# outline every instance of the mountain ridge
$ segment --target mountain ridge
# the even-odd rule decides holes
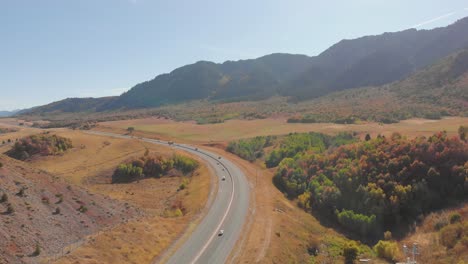
[[[297,101],[319,97],[338,91],[369,86],[379,86],[402,80],[421,69],[453,53],[468,47],[468,16],[448,26],[427,30],[410,29],[397,32],[388,32],[378,35],[362,37],[350,40],[343,40],[335,44],[317,56],[310,56],[297,54],[275,53],[252,59],[216,63],[207,61],[200,61],[177,68],[168,73],[161,74],[150,80],[137,84],[119,97],[112,97],[75,100],[64,100],[41,107],[34,108],[22,113],[38,113],[88,111],[100,112],[149,108],[195,100],[228,101],[262,100],[276,95],[290,97]]]

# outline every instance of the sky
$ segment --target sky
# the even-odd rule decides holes
[[[403,30],[408,28],[429,29],[448,25],[468,15],[468,2],[464,0],[334,0],[322,1],[300,0],[241,0],[231,1],[209,0],[78,0],[0,0],[0,111],[32,107],[71,97],[95,97],[121,94],[136,84],[153,78],[159,74],[169,72],[178,67],[201,60],[207,60],[217,62],[253,58],[277,52],[298,54],[317,55],[340,40]]]

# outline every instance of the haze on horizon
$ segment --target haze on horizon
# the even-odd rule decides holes
[[[217,1],[173,1],[166,3],[145,0],[95,1],[90,0],[75,2],[45,0],[41,1],[5,1],[0,4],[0,32],[3,41],[0,47],[0,85],[2,93],[0,100],[0,111],[32,107],[68,97],[96,97],[120,94],[134,85],[181,66],[200,60],[219,62],[259,57],[271,53],[279,52],[316,55],[340,40],[413,28],[426,29],[448,25],[459,19],[468,15],[468,4],[464,1],[454,0],[428,4],[424,1],[382,1],[359,0],[352,3],[340,1],[329,1],[325,3],[314,3],[304,0],[292,1],[258,1],[254,3],[243,0],[232,3],[221,3]]]

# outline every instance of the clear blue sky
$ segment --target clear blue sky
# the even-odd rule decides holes
[[[306,0],[242,0],[232,1],[210,0],[169,0],[165,1],[135,0],[0,0],[0,110],[22,108],[43,104],[69,97],[80,97],[117,95],[136,84],[183,65],[202,60],[219,62],[257,57],[276,52],[281,52],[316,55],[341,39],[401,30],[413,27],[430,28],[445,26],[468,15],[468,2],[464,0],[341,0],[316,1]]]

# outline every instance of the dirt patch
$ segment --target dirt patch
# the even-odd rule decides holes
[[[85,189],[68,183],[57,177],[42,170],[32,168],[25,163],[0,155],[0,162],[5,165],[0,170],[0,192],[8,195],[8,200],[0,204],[2,221],[0,223],[0,263],[36,263],[41,260],[48,259],[69,250],[71,246],[86,243],[86,237],[101,230],[107,229],[134,218],[143,217],[145,213],[132,206],[99,194],[93,194]],[[36,246],[41,249],[39,255],[35,255]],[[13,211],[8,213],[10,206]]]

